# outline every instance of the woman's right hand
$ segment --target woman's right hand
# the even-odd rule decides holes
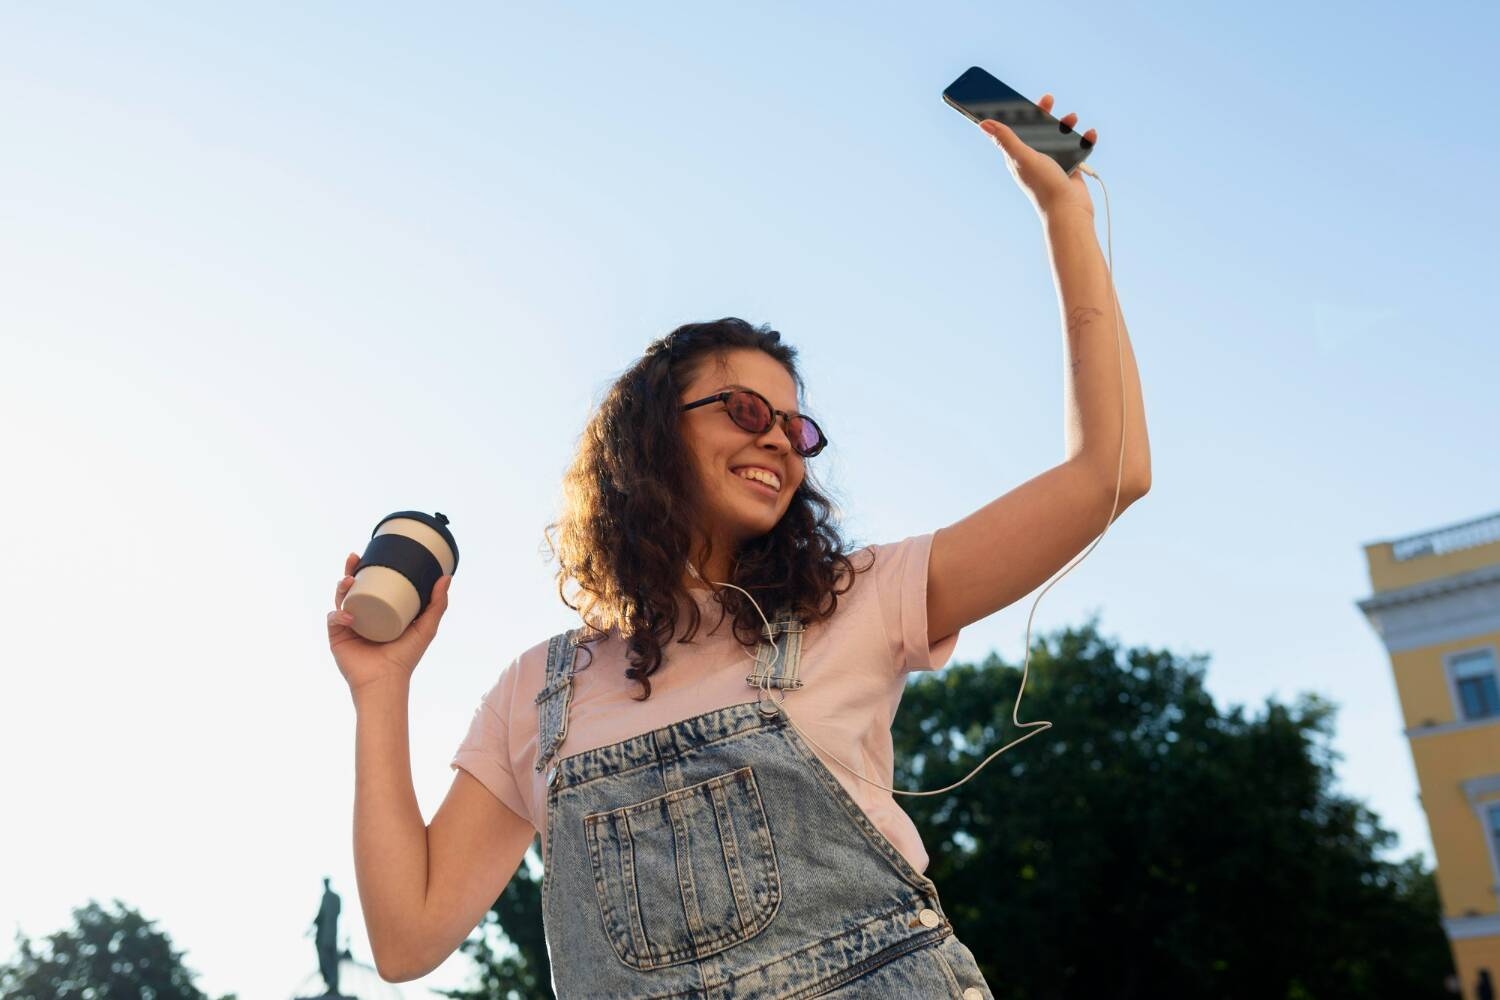
[[[330,647],[337,665],[353,693],[368,685],[393,680],[407,684],[415,668],[436,634],[439,623],[447,607],[452,575],[441,576],[434,586],[428,607],[414,619],[401,635],[392,641],[381,643],[365,639],[351,628],[352,616],[340,609],[345,596],[354,583],[353,573],[359,562],[359,555],[351,553],[346,559],[345,574],[336,587],[335,609],[327,618]]]

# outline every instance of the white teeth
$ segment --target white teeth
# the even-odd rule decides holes
[[[766,484],[773,489],[779,490],[779,481],[774,474],[759,469],[749,468],[738,470],[737,474],[743,478],[752,479]]]

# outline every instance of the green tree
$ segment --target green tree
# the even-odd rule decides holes
[[[72,909],[75,926],[47,936],[45,949],[38,949],[18,931],[16,938],[18,955],[9,965],[0,965],[0,1000],[207,1000],[207,995],[193,985],[194,974],[181,963],[182,952],[173,951],[169,937],[117,898],[111,913],[92,900],[84,907]],[[218,1000],[236,1000],[236,994],[225,994]]]
[[[928,870],[962,938],[970,945],[998,999],[1110,997],[1115,1000],[1173,995],[1221,998],[1339,1000],[1447,998],[1443,979],[1453,971],[1432,876],[1416,856],[1394,863],[1379,857],[1396,839],[1364,805],[1334,790],[1333,706],[1305,693],[1290,707],[1268,699],[1264,712],[1248,719],[1239,705],[1221,713],[1203,687],[1203,660],[1141,649],[1124,652],[1100,636],[1094,620],[1034,644],[1019,718],[1055,724],[994,759],[981,774],[948,795],[899,799],[923,833],[931,858]],[[1022,673],[992,656],[979,666],[958,663],[909,683],[895,725],[898,788],[933,789],[958,781],[997,748],[1021,735],[1010,721]]]

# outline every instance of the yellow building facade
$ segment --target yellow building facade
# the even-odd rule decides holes
[[[1496,514],[1398,539],[1364,545],[1373,594],[1357,603],[1383,641],[1389,657],[1436,857],[1436,876],[1447,933],[1465,1000],[1474,1000],[1482,968],[1500,992],[1500,511]]]

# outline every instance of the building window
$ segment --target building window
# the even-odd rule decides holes
[[[1500,688],[1497,684],[1495,654],[1491,648],[1470,651],[1453,657],[1448,662],[1463,719],[1468,720],[1485,718],[1500,715]]]
[[[1487,819],[1487,827],[1486,834],[1491,847],[1491,857],[1500,861],[1500,803],[1486,805],[1484,812]]]

